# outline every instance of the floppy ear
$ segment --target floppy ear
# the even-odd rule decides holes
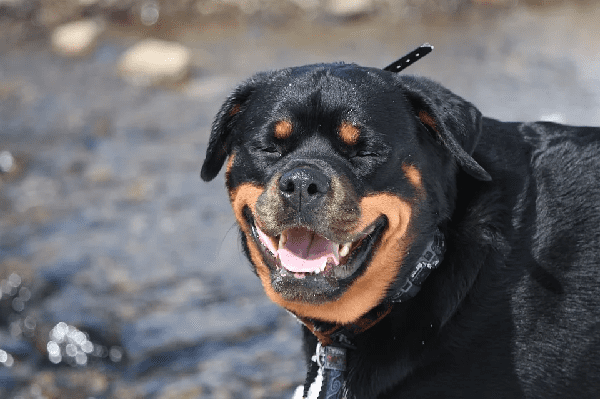
[[[216,177],[230,153],[233,136],[232,132],[236,124],[246,107],[246,102],[262,81],[266,78],[266,74],[259,74],[238,86],[222,105],[213,122],[205,159],[201,171],[201,178],[205,181],[209,181]]]
[[[472,156],[481,134],[482,116],[479,110],[471,104],[442,86],[430,80],[419,77],[402,75],[398,78],[415,114],[424,125],[437,136],[442,145],[450,152],[462,169],[474,178],[484,181],[490,181],[492,176],[475,161]]]

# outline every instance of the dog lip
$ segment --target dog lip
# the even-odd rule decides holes
[[[303,271],[293,271],[286,269],[277,253],[281,244],[285,242],[286,236],[290,230],[295,228],[304,229],[303,227],[294,227],[286,229],[277,236],[273,237],[266,234],[256,225],[254,216],[250,209],[246,209],[244,214],[250,227],[252,238],[260,249],[264,260],[271,272],[278,273],[280,277],[301,280],[309,276],[315,278],[334,278],[338,280],[350,278],[352,279],[366,268],[372,252],[387,226],[387,218],[383,214],[362,231],[354,235],[350,242],[338,243],[332,242],[334,246],[334,256],[313,269],[309,271],[298,269]],[[309,229],[306,229],[309,234],[319,234]]]

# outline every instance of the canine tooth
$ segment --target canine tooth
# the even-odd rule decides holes
[[[287,240],[287,239],[284,233],[282,232],[279,239],[278,249],[282,249],[284,247]]]
[[[343,257],[349,254],[351,247],[352,243],[350,242],[346,243],[340,247],[339,252],[340,257]]]

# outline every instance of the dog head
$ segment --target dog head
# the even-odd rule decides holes
[[[455,195],[455,178],[459,167],[479,180],[489,180],[489,174],[471,157],[481,130],[481,115],[475,107],[431,81],[349,64],[319,64],[258,74],[239,86],[224,103],[215,119],[201,175],[204,180],[212,180],[227,160],[226,184],[233,209],[240,227],[243,246],[268,296],[275,302],[299,316],[339,323],[353,322],[385,299],[399,283],[405,265],[415,261],[436,227],[450,216]]]

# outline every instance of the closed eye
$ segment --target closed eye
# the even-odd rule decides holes
[[[261,148],[262,151],[269,153],[280,153],[280,150],[275,146],[269,146],[267,147]]]
[[[363,150],[354,150],[356,151],[351,151],[348,155],[349,158],[353,159],[358,158],[377,157],[380,155],[379,154],[373,151]]]
[[[355,154],[355,156],[360,157],[366,157],[377,156],[379,155],[375,152],[369,151],[357,151]]]

